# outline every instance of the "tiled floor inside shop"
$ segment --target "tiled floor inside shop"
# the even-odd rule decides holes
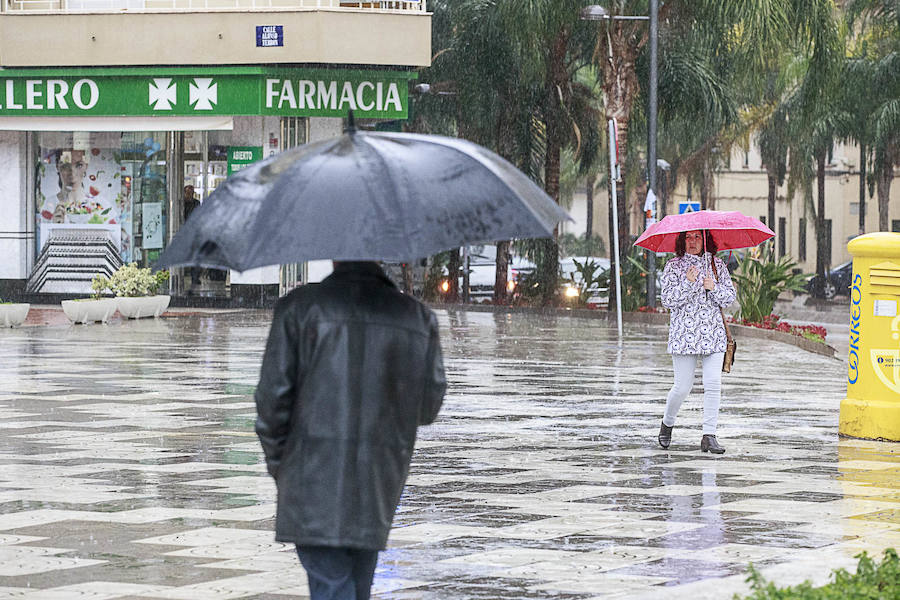
[[[719,437],[728,452],[719,458],[699,453],[700,400],[696,392],[685,404],[669,452],[656,447],[655,438],[671,373],[663,326],[627,326],[625,343],[617,345],[614,328],[600,320],[441,311],[439,315],[451,387],[439,422],[423,430],[387,552],[382,553],[374,586],[375,598],[439,600],[522,598],[726,598],[743,589],[749,562],[780,584],[826,580],[832,568],[855,566],[854,554],[900,547],[900,445],[837,439],[838,409],[845,390],[844,364],[776,342],[743,340],[733,374],[725,375]],[[52,325],[0,330],[0,599],[304,598],[306,577],[291,548],[273,541],[274,486],[267,475],[253,430],[253,392],[270,314],[263,311],[193,315],[86,326]]]

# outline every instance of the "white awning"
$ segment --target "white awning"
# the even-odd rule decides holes
[[[233,130],[233,118],[229,116],[148,117],[128,116],[113,117],[109,116],[97,117],[0,117],[0,130],[15,131],[182,131]]]

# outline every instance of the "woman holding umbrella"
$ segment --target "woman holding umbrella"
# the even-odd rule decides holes
[[[669,447],[677,413],[692,387],[696,365],[701,363],[704,389],[703,426],[700,451],[721,454],[726,450],[717,442],[716,433],[721,393],[721,371],[727,340],[721,309],[730,305],[736,299],[736,293],[724,262],[715,256],[717,245],[710,232],[706,230],[679,232],[675,244],[675,257],[668,262],[662,276],[661,299],[664,306],[670,310],[670,321],[668,351],[672,356],[675,383],[669,392],[658,438],[659,443],[664,449]]]
[[[716,431],[721,393],[721,373],[728,340],[722,309],[734,302],[736,293],[729,274],[723,261],[715,257],[716,251],[752,247],[774,236],[773,232],[759,220],[734,211],[703,211],[667,216],[647,229],[634,244],[655,252],[675,252],[676,256],[667,263],[662,276],[661,301],[670,311],[668,351],[673,356],[674,384],[668,395],[658,438],[661,447],[669,448],[677,413],[683,401],[690,392],[697,363],[701,362],[704,388],[703,428],[700,451],[721,454],[726,450],[717,442]]]

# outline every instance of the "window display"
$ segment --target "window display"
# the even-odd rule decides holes
[[[141,254],[140,208],[136,204],[157,203],[166,206],[166,172],[165,133],[153,132],[42,132],[39,137],[40,160],[37,170],[36,201],[37,251],[40,252],[53,230],[68,228],[106,230],[124,262],[136,261],[144,263],[150,258]]]

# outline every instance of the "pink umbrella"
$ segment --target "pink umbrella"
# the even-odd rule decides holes
[[[755,246],[775,235],[767,226],[757,219],[735,211],[703,211],[667,216],[647,229],[636,241],[636,245],[655,252],[674,252],[676,238],[680,232],[709,229],[719,251],[751,247]]]

